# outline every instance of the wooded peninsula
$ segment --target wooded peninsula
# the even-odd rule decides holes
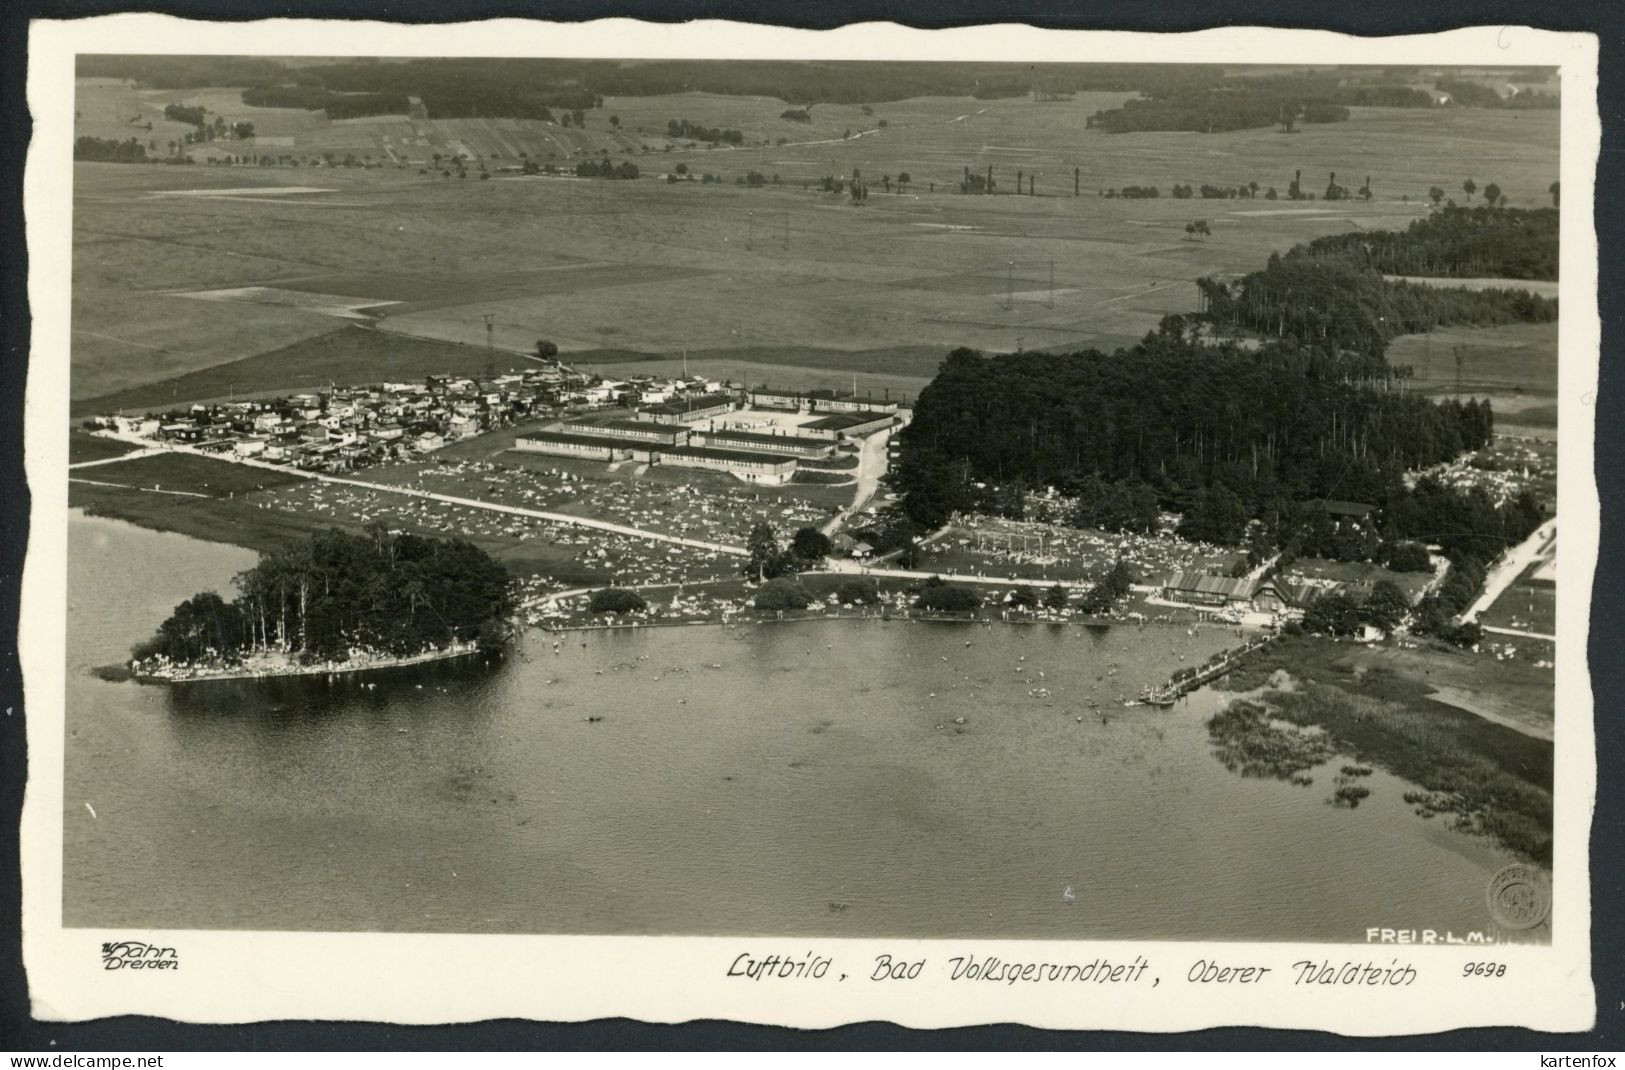
[[[259,564],[235,577],[237,597],[229,602],[213,591],[202,592],[179,604],[153,637],[132,651],[137,674],[160,665],[197,665],[226,670],[252,656],[285,658],[290,665],[343,663],[364,655],[373,664],[380,658],[411,658],[460,644],[501,645],[514,602],[508,569],[468,541],[391,532],[376,523],[359,536],[331,529],[280,551],[264,555]]]

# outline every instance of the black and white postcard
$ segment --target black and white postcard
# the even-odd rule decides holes
[[[139,1013],[192,1021],[711,1018],[817,1027],[878,1018],[921,1027],[993,1022],[1166,1031],[1240,1023],[1380,1035],[1493,1024],[1580,1031],[1593,1024],[1587,846],[1596,773],[1585,640],[1598,533],[1592,426],[1599,358],[1592,178],[1599,145],[1596,38],[1498,26],[1392,39],[1242,28],[1182,36],[864,25],[821,34],[724,23],[214,24],[132,15],[33,25],[27,203],[33,338],[26,421],[33,508],[23,610],[30,774],[24,818],[24,947],[36,1016],[64,1020]]]

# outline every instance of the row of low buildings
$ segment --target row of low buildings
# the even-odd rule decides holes
[[[157,416],[98,416],[90,424],[124,435],[180,444],[309,469],[336,471],[431,452],[459,439],[560,411],[572,392],[588,378],[554,363],[523,372],[478,379],[451,375],[429,376],[419,382],[392,382],[293,395],[276,399],[198,405]]]
[[[1291,580],[1277,575],[1260,579],[1217,576],[1193,571],[1173,571],[1159,582],[1164,601],[1205,609],[1243,613],[1259,612],[1288,617],[1301,615],[1311,601],[1334,590],[1358,601],[1370,594],[1371,584],[1362,582],[1346,582]]]
[[[601,422],[565,421],[557,426],[515,437],[515,450],[607,462],[627,461],[723,471],[749,482],[781,484],[791,479],[801,459],[829,458],[835,451],[835,443],[787,435],[766,435],[732,431],[708,431],[647,420],[618,420]]]
[[[797,425],[792,432],[767,433],[719,424],[718,420],[734,411],[735,400],[721,393],[674,399],[646,407],[637,419],[604,419],[593,417],[566,419],[544,429],[515,437],[515,450],[609,462],[627,461],[721,471],[749,482],[780,484],[790,481],[801,462],[831,459],[841,441],[867,435],[892,426],[899,420],[895,411],[859,411],[830,413]]]
[[[897,405],[824,390],[805,395],[763,394],[773,412],[793,411],[809,415],[791,433],[769,434],[720,424],[754,395],[742,388],[704,377],[637,376],[614,380],[583,374],[551,360],[520,372],[481,378],[434,374],[419,382],[390,382],[292,395],[278,399],[195,405],[160,416],[98,416],[90,423],[123,435],[179,444],[315,470],[338,471],[430,453],[460,439],[539,418],[562,420],[547,430],[521,436],[516,448],[606,460],[628,459],[722,470],[753,481],[787,482],[799,462],[829,458],[841,441],[862,437],[897,423]],[[609,408],[625,411],[625,418],[565,418],[566,412]]]
[[[807,391],[784,390],[765,387],[747,392],[748,402],[754,407],[763,409],[822,414],[859,413],[898,413],[900,404],[887,397],[876,400],[873,396],[827,389],[815,389]]]

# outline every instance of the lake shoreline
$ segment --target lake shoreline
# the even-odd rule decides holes
[[[358,663],[351,661],[340,663],[327,662],[308,665],[293,663],[282,666],[251,669],[235,668],[222,671],[194,671],[189,675],[176,675],[132,669],[127,670],[129,679],[141,684],[166,685],[241,680],[265,680],[291,677],[348,674],[414,666],[469,656],[480,652],[478,644],[466,643],[413,655],[374,658]],[[97,672],[104,680],[109,678],[103,670]]]

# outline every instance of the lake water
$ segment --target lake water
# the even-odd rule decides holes
[[[1362,940],[1368,926],[1492,931],[1483,900],[1489,875],[1511,858],[1489,844],[1416,817],[1400,797],[1409,786],[1379,771],[1366,781],[1374,794],[1354,811],[1327,805],[1337,760],[1308,787],[1232,775],[1212,755],[1204,719],[1223,700],[1201,692],[1170,710],[1120,707],[1122,698],[1238,640],[1225,628],[1002,626],[857,621],[579,633],[529,632],[507,657],[344,676],[160,687],[101,681],[90,670],[119,660],[184,596],[228,582],[256,559],[249,552],[76,514],[71,521],[64,916],[68,926],[338,930]]]

